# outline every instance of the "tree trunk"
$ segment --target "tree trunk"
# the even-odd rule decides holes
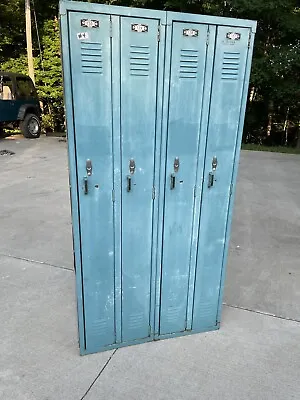
[[[255,88],[253,85],[250,90],[249,99],[250,103],[253,102],[255,95]]]
[[[288,144],[288,136],[289,120],[289,112],[290,108],[288,107],[287,106],[286,116],[284,125],[285,141],[285,146],[289,145]]]
[[[274,103],[271,99],[268,104],[268,118],[267,133],[268,138],[271,134],[272,127],[273,121],[273,119]]]
[[[26,28],[26,37],[27,49],[28,67],[29,75],[35,85],[34,63],[33,63],[32,42],[31,21],[31,7],[30,0],[25,0],[25,8]]]
[[[296,147],[298,149],[300,149],[300,120],[298,123],[298,135]]]

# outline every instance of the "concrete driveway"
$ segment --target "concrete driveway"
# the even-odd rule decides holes
[[[18,136],[0,140],[0,150],[10,150],[16,154],[0,156],[1,177],[0,182],[1,207],[0,212],[0,333],[0,400],[135,400],[221,399],[226,400],[280,400],[299,399],[300,386],[300,156],[295,155],[249,152],[242,153],[227,276],[223,320],[220,331],[136,346],[83,357],[78,355],[75,299],[67,163],[66,143],[60,139],[43,137],[38,140],[27,140]]]

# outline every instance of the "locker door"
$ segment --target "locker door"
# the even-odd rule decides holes
[[[175,22],[172,29],[171,72],[169,87],[170,91],[168,117],[165,192],[162,262],[160,326],[160,335],[186,330],[189,279],[192,255],[191,251],[193,220],[196,185],[196,177],[197,167],[202,176],[203,159],[198,159],[199,147],[199,142],[207,132],[200,132],[202,112],[202,105],[207,51],[208,25]]]
[[[152,235],[154,164],[156,129],[157,75],[158,71],[158,20],[125,17],[121,17],[121,107],[120,111],[121,115],[122,215],[122,341],[128,341],[150,336],[150,302]]]
[[[213,82],[205,164],[205,169],[198,248],[197,268],[194,309],[193,329],[199,330],[216,325],[217,310],[218,306],[223,257],[230,191],[240,115],[247,57],[248,51],[249,29],[236,27],[220,26],[217,30],[217,35],[214,66]]]
[[[86,348],[90,350],[114,343],[115,339],[114,324],[114,252],[113,229],[112,188],[113,177],[112,152],[111,68],[110,17],[106,15],[70,12],[69,17],[69,31],[74,117],[78,184],[82,263],[82,271],[76,271],[82,274],[85,333],[85,340]],[[95,23],[93,28],[88,24]]]

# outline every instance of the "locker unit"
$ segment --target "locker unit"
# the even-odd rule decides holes
[[[219,328],[234,192],[247,95],[256,23],[252,21],[66,1],[61,1],[60,8],[65,100],[67,122],[74,250],[77,288],[80,353],[85,354],[153,340],[211,330]]]

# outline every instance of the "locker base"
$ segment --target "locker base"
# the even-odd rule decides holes
[[[105,346],[85,348],[80,348],[80,354],[81,356],[95,353],[107,351],[119,348],[131,346],[160,340],[185,336],[212,331],[220,329],[220,324],[218,323],[212,326],[200,329],[174,333],[172,334],[168,334],[155,336],[151,336],[146,338],[120,343]]]

